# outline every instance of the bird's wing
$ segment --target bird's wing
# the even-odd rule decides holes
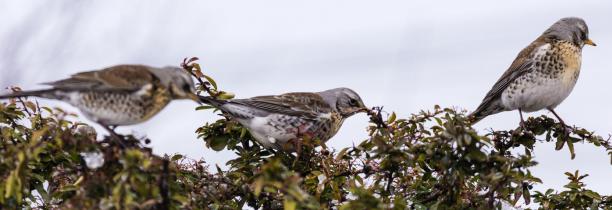
[[[133,91],[138,90],[143,86],[152,82],[157,79],[149,70],[149,67],[141,65],[118,65],[100,70],[83,72],[72,75],[71,77],[66,79],[48,83],[43,83],[54,87],[55,89],[74,90],[122,90]]]
[[[267,112],[294,116],[298,116],[306,118],[317,118],[320,114],[329,113],[333,109],[324,101],[322,97],[314,93],[287,93],[282,95],[272,96],[260,96],[247,99],[241,99],[231,100],[231,103],[234,103],[262,110]]]
[[[535,40],[535,41],[520,52],[517,57],[512,64],[505,72],[497,81],[493,86],[491,90],[488,92],[479,106],[478,110],[484,109],[488,107],[491,103],[500,98],[503,91],[507,88],[510,83],[522,75],[528,72],[533,70],[534,62],[532,58],[534,51],[546,44],[547,44],[546,40],[542,37]]]

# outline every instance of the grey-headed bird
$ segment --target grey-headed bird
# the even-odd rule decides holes
[[[531,112],[546,109],[552,112],[562,125],[566,126],[564,122],[554,110],[570,93],[577,81],[581,67],[581,53],[584,45],[596,46],[594,42],[589,39],[589,30],[584,20],[573,17],[567,17],[556,22],[539,37],[519,53],[517,57],[506,72],[497,81],[486,95],[477,109],[468,116],[473,124],[490,115],[505,111],[518,110],[521,121],[521,126],[524,126],[522,111]]]
[[[261,96],[244,99],[220,100],[209,97],[201,97],[201,101],[217,108],[248,129],[253,137],[265,147],[288,152],[295,151],[299,152],[300,141],[305,137],[316,139],[325,142],[334,136],[348,117],[360,112],[368,112],[367,108],[358,94],[349,88],[337,88],[318,92],[298,92],[272,96]]]
[[[90,71],[74,74],[69,78],[43,84],[51,86],[51,88],[40,90],[18,92],[0,96],[0,99],[32,96],[58,100],[66,102],[78,108],[87,118],[100,124],[108,130],[112,135],[116,135],[111,127],[141,123],[151,118],[166,106],[172,99],[191,99],[199,102],[199,98],[195,93],[194,83],[189,73],[179,67],[167,67],[159,68],[142,65],[117,65],[100,70]]]

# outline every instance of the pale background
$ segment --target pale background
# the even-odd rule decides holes
[[[222,89],[234,92],[238,98],[295,91],[316,91],[343,86],[355,89],[369,106],[384,105],[386,110],[398,112],[401,118],[424,109],[430,109],[436,104],[473,110],[492,85],[514,59],[515,55],[558,19],[569,15],[585,18],[597,47],[585,47],[583,54],[583,70],[572,94],[557,110],[566,122],[593,130],[604,137],[612,132],[609,83],[612,67],[609,61],[612,54],[612,1],[514,1],[510,2],[476,1],[434,1],[430,2],[394,1],[285,1],[118,1],[0,1],[0,86],[18,85],[27,89],[42,88],[38,83],[65,78],[72,73],[120,64],[178,65],[184,57],[199,56],[206,73],[215,78]],[[183,153],[192,158],[204,158],[208,163],[221,165],[234,156],[232,152],[215,152],[205,148],[202,140],[197,139],[194,130],[205,122],[218,117],[205,111],[194,112],[195,102],[179,101],[173,103],[146,124],[121,128],[120,132],[147,135],[153,140],[152,147],[157,154]],[[570,160],[567,148],[557,153],[552,143],[537,145],[535,153],[539,165],[531,171],[544,180],[536,189],[561,188],[567,182],[562,172],[578,170],[591,175],[585,180],[589,187],[604,194],[612,195],[612,166],[606,152],[589,145],[576,145],[576,160]],[[347,147],[366,138],[367,116],[361,115],[349,119],[337,136],[327,144],[334,148]],[[519,118],[515,111],[489,117],[476,125],[477,129],[511,129],[518,125]],[[65,103],[43,102],[75,111]],[[531,115],[548,114],[540,111]]]

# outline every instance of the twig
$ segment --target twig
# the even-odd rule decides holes
[[[184,59],[182,64],[181,65],[182,68],[188,72],[194,77],[196,78],[196,79],[208,94],[214,97],[218,96],[220,94],[218,93],[214,94],[208,85],[209,83],[202,80],[201,77],[200,77],[193,72],[194,65],[192,63],[198,60],[198,58],[197,57],[193,57],[188,59],[186,58]]]
[[[25,103],[23,99],[21,97],[17,97],[17,100],[21,103],[24,108],[23,109],[28,115],[30,118],[32,115],[32,114],[28,109],[28,108]]]
[[[387,186],[386,187],[386,191],[390,194],[388,195],[392,195],[391,190],[391,188],[393,180],[393,171],[390,171],[387,178],[388,178]]]
[[[170,203],[168,188],[168,184],[167,181],[169,174],[168,170],[169,162],[168,158],[163,158],[162,174],[159,181],[159,185],[160,193],[162,198],[162,202],[159,209],[165,210],[169,209]]]
[[[501,187],[501,183],[505,182],[506,180],[506,178],[505,178],[501,180],[503,181],[497,183],[493,189],[489,189],[491,190],[484,196],[489,197],[489,200],[488,205],[490,209],[493,209],[495,204],[495,192]]]
[[[377,125],[377,128],[386,128],[388,127],[386,123],[384,121],[381,113],[383,108],[382,106],[380,107],[373,107],[371,111],[367,113],[370,115],[370,120]]]

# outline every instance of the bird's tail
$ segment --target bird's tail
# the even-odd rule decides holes
[[[485,115],[484,116],[483,111],[476,110],[468,115],[467,118],[470,124],[475,124],[489,115]]]
[[[490,115],[498,113],[504,111],[503,105],[502,107],[500,103],[500,101],[494,101],[491,103],[484,103],[480,104],[478,108],[467,116],[468,119],[471,125],[475,124],[486,117]]]
[[[4,95],[0,95],[0,100],[3,99],[11,98],[26,97],[32,96],[36,97],[40,97],[49,98],[50,94],[54,91],[50,89],[46,89],[44,90],[24,91],[16,92],[9,94]]]

